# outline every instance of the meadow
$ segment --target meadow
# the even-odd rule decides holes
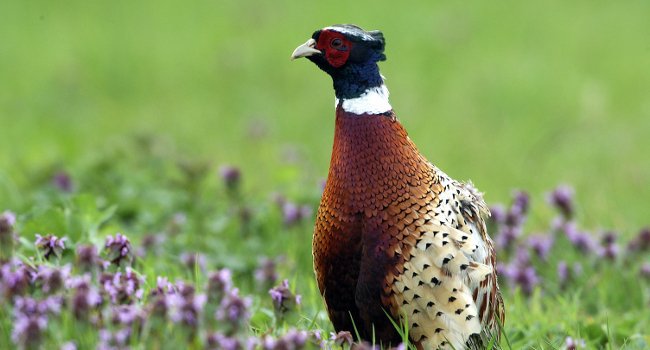
[[[563,349],[568,348],[641,349],[650,347],[650,222],[648,211],[650,168],[650,69],[650,5],[647,1],[603,2],[428,3],[388,4],[367,1],[294,4],[283,0],[274,2],[233,1],[159,2],[0,2],[0,348],[89,349],[267,348],[282,349],[349,346],[349,335],[333,334],[314,281],[311,260],[311,234],[322,183],[327,174],[333,131],[333,94],[329,78],[306,61],[291,62],[288,55],[317,29],[335,23],[353,22],[367,29],[382,29],[387,39],[387,61],[381,64],[397,114],[424,155],[455,179],[471,179],[483,192],[494,213],[489,226],[497,245],[507,318],[500,344],[503,348]]]

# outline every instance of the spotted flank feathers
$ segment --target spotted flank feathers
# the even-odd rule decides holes
[[[448,348],[463,349],[473,334],[480,335],[483,328],[481,324],[486,315],[480,311],[482,300],[477,303],[474,298],[474,294],[481,294],[481,284],[487,285],[487,280],[495,270],[486,260],[490,251],[482,234],[486,230],[477,228],[477,224],[482,225],[481,215],[488,214],[485,204],[461,184],[452,182],[443,172],[437,171],[443,189],[436,206],[430,206],[424,217],[425,223],[418,227],[419,235],[410,251],[410,256],[404,264],[403,271],[395,280],[392,286],[393,297],[398,308],[401,321],[408,323],[411,339],[422,349]],[[481,221],[469,221],[472,217]]]

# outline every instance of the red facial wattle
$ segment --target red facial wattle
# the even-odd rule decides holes
[[[320,33],[316,47],[319,50],[323,51],[325,58],[332,67],[338,68],[344,65],[348,60],[352,46],[352,42],[347,39],[343,34],[329,30],[325,30]]]

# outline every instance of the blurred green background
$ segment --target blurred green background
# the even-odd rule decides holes
[[[184,153],[211,161],[214,165],[229,163],[242,167],[247,188],[265,194],[277,189],[297,194],[326,176],[334,131],[333,93],[329,78],[307,61],[290,62],[288,55],[317,29],[335,23],[355,23],[367,29],[382,29],[387,39],[387,61],[381,64],[398,115],[425,156],[454,178],[473,180],[491,202],[506,201],[512,188],[524,188],[538,195],[563,181],[576,187],[583,218],[595,225],[633,231],[648,223],[650,164],[650,1],[457,2],[453,3],[350,1],[295,2],[283,1],[68,1],[64,2],[4,0],[0,4],[0,209],[25,201],[21,194],[29,176],[53,167],[72,168],[136,135],[154,135]]]

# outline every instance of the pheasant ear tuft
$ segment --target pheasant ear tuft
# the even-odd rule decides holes
[[[385,40],[384,36],[382,32],[378,30],[372,30],[374,31],[370,31],[366,32],[373,38],[373,48],[379,55],[379,61],[385,61],[386,57],[384,53],[385,44]]]
[[[369,31],[368,33],[372,38],[381,43],[382,47],[385,45],[385,40],[384,36],[382,32],[378,30],[372,30],[374,31]]]

